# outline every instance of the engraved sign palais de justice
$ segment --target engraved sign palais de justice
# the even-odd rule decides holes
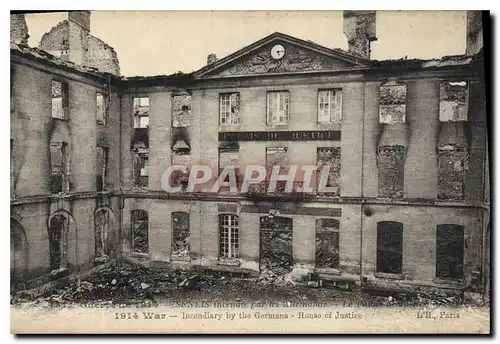
[[[483,12],[462,11],[464,52],[427,58],[374,59],[373,42],[382,44],[385,36],[377,37],[377,26],[384,26],[383,15],[375,11],[343,11],[331,19],[341,24],[346,50],[279,32],[241,43],[242,48],[220,58],[212,52],[194,72],[152,76],[123,76],[117,51],[91,30],[91,19],[101,16],[89,11],[70,11],[42,36],[37,45],[31,44],[28,14],[11,13],[10,68],[10,165],[11,235],[10,288],[13,307],[24,304],[64,307],[76,303],[92,309],[114,307],[116,321],[137,318],[177,321],[279,319],[269,307],[290,318],[354,321],[369,318],[355,307],[412,306],[415,321],[464,319],[448,308],[469,304],[489,307],[490,283],[490,194],[483,42]],[[131,311],[125,307],[155,307],[170,305],[167,312]],[[248,186],[231,193],[233,183]],[[442,310],[426,310],[427,305],[438,305]]]

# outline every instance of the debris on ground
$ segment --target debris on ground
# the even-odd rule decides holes
[[[80,304],[118,304],[132,306],[139,304],[143,306],[162,304],[169,305],[184,301],[201,300],[211,301],[264,302],[271,302],[285,306],[289,303],[321,303],[326,305],[385,307],[475,307],[483,305],[481,295],[474,293],[455,295],[440,292],[426,293],[363,291],[341,290],[332,283],[318,283],[314,289],[305,282],[293,281],[290,273],[280,276],[268,271],[263,271],[263,276],[252,278],[225,277],[221,272],[208,275],[186,270],[155,267],[146,267],[125,264],[121,266],[115,265],[102,269],[86,280],[75,280],[65,287],[50,291],[36,298],[20,293],[11,295],[11,305],[31,305],[39,307],[67,307]]]

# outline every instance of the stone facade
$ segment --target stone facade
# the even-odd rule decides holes
[[[252,274],[264,273],[262,247],[278,237],[292,244],[280,246],[280,252],[292,258],[285,270],[295,279],[315,272],[325,279],[348,281],[368,287],[466,289],[483,267],[484,230],[489,212],[485,198],[486,124],[484,91],[477,87],[482,84],[482,66],[465,56],[428,61],[371,61],[356,58],[337,49],[331,50],[278,32],[225,58],[213,62],[193,74],[156,77],[121,78],[75,67],[58,58],[35,58],[36,51],[11,47],[12,98],[11,103],[11,182],[14,186],[11,200],[12,232],[24,231],[15,238],[26,238],[25,250],[11,258],[16,275],[20,266],[28,288],[64,274],[76,274],[119,257],[160,262],[186,268],[200,267]],[[163,172],[179,158],[217,170],[220,162],[220,152],[229,148],[238,152],[237,159],[241,166],[252,164],[266,165],[268,148],[283,148],[288,164],[317,165],[320,149],[330,149],[334,154],[339,194],[289,198],[269,195],[253,198],[245,194],[227,195],[209,192],[172,194],[165,191],[162,182]],[[463,199],[438,199],[438,153],[443,137],[457,138],[462,132],[445,129],[448,124],[440,121],[440,80],[470,83],[467,119],[462,122],[467,134],[468,169],[463,181]],[[443,267],[437,257],[446,256],[437,245],[438,228],[442,225],[452,225],[463,231],[462,249],[453,259],[461,258],[459,278],[441,278]],[[276,45],[301,54],[315,67],[314,61],[328,61],[330,68],[247,69]],[[55,141],[68,143],[70,191],[56,194],[51,193],[51,145]],[[319,121],[319,91],[341,90],[340,115],[329,122]],[[288,92],[288,121],[280,124],[269,123],[268,108],[269,92]],[[51,83],[54,79],[67,84],[67,119],[51,119]],[[397,85],[406,85],[404,97],[397,91],[398,121],[381,120],[381,106],[390,105],[383,99],[386,85],[395,80]],[[265,133],[272,137],[298,131],[338,133],[327,137],[289,135],[287,140],[266,140],[227,142],[223,138],[238,133]],[[381,243],[383,228],[400,228],[402,239],[398,252],[388,252]],[[106,191],[96,192],[96,176],[102,173],[97,154],[97,146],[108,148]],[[108,119],[105,126],[96,122],[96,93],[104,94],[108,100]],[[227,116],[239,116],[237,121],[221,121],[221,99],[236,100]],[[333,250],[334,264],[319,264],[317,257],[323,246]],[[384,266],[384,258],[395,253],[400,264],[397,268]],[[397,179],[398,192],[380,192],[391,178]],[[139,188],[134,181],[138,174],[144,184]],[[135,167],[139,150],[142,165]],[[335,232],[318,236],[322,230]],[[222,96],[237,93],[237,97]]]

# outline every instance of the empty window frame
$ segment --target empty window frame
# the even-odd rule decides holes
[[[68,83],[61,81],[52,80],[52,118],[65,120],[67,119],[68,97]]]
[[[440,147],[438,151],[438,199],[445,200],[464,200],[465,194],[465,188],[468,165],[468,155],[465,147],[451,146],[447,146],[443,147]]]
[[[173,95],[172,120],[172,127],[187,127],[191,126],[191,118],[192,100],[192,96],[188,94],[182,94],[178,95]]]
[[[51,144],[50,150],[51,164],[51,191],[53,194],[60,193],[64,193],[69,192],[70,175],[69,170],[68,144],[64,142],[62,143],[55,143]]]
[[[267,124],[271,125],[288,124],[289,120],[289,91],[272,91],[267,93]]]
[[[138,148],[133,150],[133,167],[134,177],[133,182],[135,187],[144,189],[148,187],[148,183],[149,179],[148,174],[148,165],[149,149],[145,148]]]
[[[96,187],[96,191],[100,192],[106,190],[106,185],[108,170],[108,147],[101,147],[97,146],[97,164]]]
[[[148,234],[149,236],[148,217],[148,213],[143,210],[133,210],[131,214],[132,226],[132,252],[137,253],[147,254],[149,251]]]
[[[406,84],[392,82],[388,82],[380,86],[380,106],[379,119],[380,123],[388,124],[403,123],[406,121],[406,103],[407,89]]]
[[[287,167],[288,165],[288,158],[287,154],[288,148],[286,147],[267,147],[266,150],[266,166],[270,167],[275,166],[280,166]]]
[[[316,257],[315,264],[316,268],[338,269],[340,264],[339,247],[340,232],[339,231],[339,221],[334,219],[316,219],[316,238],[315,242],[316,246]]]
[[[240,182],[239,167],[240,162],[239,161],[239,148],[219,148],[219,176],[220,174],[226,166],[229,172],[234,169],[235,176],[238,186]],[[220,191],[221,190],[226,191],[230,189],[227,187],[221,187]],[[227,176],[224,182],[229,182],[229,176]]]
[[[189,239],[190,235],[189,218],[189,214],[185,212],[172,212],[172,251],[171,255],[177,257],[189,257],[190,253],[190,243]]]
[[[185,166],[187,170],[185,174],[183,171],[177,170],[173,171],[170,177],[170,186],[175,187],[181,186],[184,192],[187,188],[189,177],[189,168],[191,161],[190,148],[186,148],[184,149],[179,149],[173,150],[172,155],[172,165],[181,166]]]
[[[444,122],[455,121],[467,121],[468,101],[468,85],[465,81],[461,82],[441,81],[440,86],[440,102],[439,109],[440,107],[439,117],[440,121]]]
[[[284,174],[288,173],[289,164],[288,153],[287,155],[288,149],[287,147],[266,147],[266,166],[267,174],[266,181],[259,186],[257,185],[253,186],[254,188],[258,186],[260,191],[265,193],[269,185],[269,180],[274,166],[280,166],[280,174]],[[286,187],[287,181],[283,180],[278,180],[276,183],[275,193],[284,193]]]
[[[402,274],[403,254],[403,224],[398,222],[385,221],[377,223],[377,252],[376,271],[381,273],[398,274]]]
[[[240,98],[240,94],[236,92],[232,93],[224,93],[220,94],[220,125],[235,125],[239,124],[239,118]]]
[[[229,214],[219,214],[219,237],[220,241],[219,250],[219,257],[222,259],[234,259],[239,257],[239,220],[237,215]]]
[[[320,123],[341,122],[342,116],[342,89],[333,89],[329,90],[322,90],[318,91],[318,122]]]
[[[335,187],[337,191],[333,193],[328,193],[328,195],[339,196],[340,194],[340,187],[341,165],[341,147],[318,147],[317,150],[318,181],[318,187],[320,180],[322,171],[325,166],[329,168],[329,172],[326,187],[332,188]]]
[[[149,99],[150,98],[146,97],[133,98],[133,108],[134,106],[133,115],[133,124],[134,128],[148,128],[149,124]]]
[[[449,224],[442,224],[437,226],[436,247],[436,277],[440,278],[459,279],[463,279],[463,270],[464,266],[463,262],[464,252],[464,227],[459,225]]]
[[[404,168],[406,149],[402,146],[381,146],[378,151],[377,161],[378,167],[378,196],[382,198],[402,198],[404,195]]]
[[[233,166],[235,169],[239,167],[239,149],[237,148],[219,148],[219,170],[222,170],[224,167],[229,166]]]
[[[63,215],[61,214],[52,216],[49,223],[49,237],[50,259],[50,270],[56,270],[68,267],[67,266],[68,237],[69,221],[69,217]]]
[[[108,105],[107,98],[104,94],[100,93],[96,93],[96,116],[97,124],[103,125],[105,126],[107,125],[108,117]]]

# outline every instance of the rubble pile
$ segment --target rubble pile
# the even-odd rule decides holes
[[[305,283],[291,281],[290,274],[280,276],[273,274],[272,278],[266,279],[267,271],[263,271],[263,276],[254,279],[230,277],[226,276],[221,272],[213,271],[211,275],[199,274],[194,271],[174,270],[157,267],[146,267],[127,265],[109,267],[101,270],[86,280],[76,280],[65,287],[51,291],[37,298],[19,294],[11,295],[11,305],[16,306],[57,307],[71,307],[77,305],[115,304],[133,306],[139,304],[143,307],[158,305],[173,305],[186,301],[204,300],[213,304],[217,302],[270,302],[284,306],[297,303],[310,302],[332,305],[371,307],[474,307],[483,305],[479,293],[464,297],[460,295],[450,295],[443,292],[429,293],[398,293],[386,294],[343,290],[331,287],[326,284],[312,288]]]
[[[148,268],[137,266],[124,265],[122,266],[114,266],[101,270],[85,281],[76,280],[64,288],[52,291],[34,300],[34,304],[45,304],[49,306],[57,306],[63,304],[96,303],[103,302],[122,303],[126,304],[154,302],[155,296],[167,293],[172,294],[181,293],[187,289],[194,288],[201,291],[200,287],[206,286],[208,277],[196,275],[190,275],[184,270],[171,270]],[[11,297],[11,304],[29,301],[29,297],[19,295]]]
[[[370,304],[382,307],[414,307],[423,308],[446,307],[479,307],[484,305],[481,297],[475,299],[472,297],[454,293],[449,293],[442,291],[415,293],[397,293],[393,292],[375,293],[373,291],[370,293],[366,293],[365,298],[370,300]]]

